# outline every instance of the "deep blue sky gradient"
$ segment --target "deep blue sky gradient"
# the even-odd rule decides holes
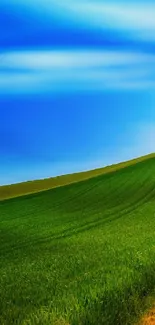
[[[155,59],[154,54],[155,42],[153,38],[147,37],[147,21],[146,25],[146,35],[143,26],[141,35],[137,26],[137,37],[127,25],[124,29],[120,26],[113,25],[113,21],[107,26],[103,19],[103,26],[94,26],[94,17],[90,15],[86,22],[73,15],[66,9],[65,14],[53,3],[53,11],[51,0],[50,12],[39,10],[28,1],[26,6],[22,0],[20,4],[14,0],[11,5],[8,1],[2,0],[0,6],[0,66],[0,185],[18,182],[31,179],[48,177],[102,166],[144,154],[154,150],[155,130],[155,110],[154,83]],[[84,50],[88,52],[102,51],[103,55],[107,51],[121,53],[127,60],[124,65],[120,63],[115,65],[115,54],[113,57],[114,63],[97,65],[95,53],[93,62],[85,67],[79,59],[80,69],[77,65],[69,67],[69,63],[64,63],[64,67],[60,66],[45,68],[44,63],[40,60],[37,69],[32,65],[28,68],[31,61],[33,50],[36,54],[35,65],[38,58],[45,52],[50,53],[67,51],[73,53],[78,49],[82,54]],[[22,66],[18,67],[14,60],[14,53],[23,54],[28,53],[28,63],[21,61]],[[128,58],[131,54],[142,56],[142,62],[138,60],[133,64],[128,62]],[[89,81],[89,74],[94,76],[94,81]],[[27,84],[19,78],[29,78]],[[39,0],[38,5],[44,6],[43,1]],[[36,80],[41,79],[39,87]],[[33,84],[29,87],[29,80]],[[124,5],[120,0],[119,5]],[[74,77],[79,72],[78,78]],[[103,87],[99,86],[103,81]],[[107,75],[111,76],[109,81]],[[114,0],[111,5],[115,4]]]

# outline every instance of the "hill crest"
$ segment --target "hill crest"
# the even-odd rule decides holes
[[[96,177],[103,174],[115,172],[116,171],[141,162],[142,161],[147,160],[153,158],[155,158],[155,153],[152,153],[147,155],[136,158],[135,158],[131,160],[108,166],[102,168],[98,168],[93,170],[80,172],[78,173],[62,175],[60,176],[43,179],[23,182],[21,183],[6,185],[0,186],[0,201],[25,195],[27,195],[44,191],[54,188],[71,184],[77,182],[84,181],[91,178]]]

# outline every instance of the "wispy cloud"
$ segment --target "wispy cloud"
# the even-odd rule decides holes
[[[35,20],[36,17],[42,21],[46,19],[47,24],[50,25],[51,17],[59,21],[65,21],[68,26],[73,23],[77,26],[86,26],[91,28],[104,30],[106,27],[110,30],[116,30],[128,37],[129,36],[134,39],[138,39],[150,41],[155,41],[155,3],[150,0],[146,2],[137,0],[126,3],[123,1],[117,1],[111,0],[107,1],[93,0],[77,0],[79,1],[71,0],[58,1],[56,0],[33,0],[35,1],[27,0],[28,1],[22,0],[20,2],[17,0],[13,0],[10,5],[10,0],[1,0],[1,5],[9,5],[20,8],[20,10],[26,10],[27,13],[31,11],[31,18],[34,14]]]
[[[0,63],[0,93],[18,93],[22,92],[26,93],[41,92],[48,92],[78,90],[85,90],[89,89],[93,90],[114,89],[142,89],[155,86],[155,57],[152,55],[148,55],[139,53],[119,51],[98,51],[70,50],[54,51],[38,51],[10,52],[6,53]]]
[[[141,3],[136,1],[127,4],[122,2],[112,2],[104,3],[92,1],[78,2],[75,5],[71,0],[68,4],[68,10],[71,10],[74,14],[79,15],[78,18],[82,20],[85,16],[85,22],[93,25],[97,27],[105,28],[105,26],[111,29],[121,30],[124,32],[132,32],[132,37],[135,38],[139,37],[146,40],[151,39],[155,40],[155,4],[151,3]]]
[[[93,50],[44,50],[40,51],[36,51],[22,51],[10,52],[3,54],[3,58],[0,62],[0,69],[24,69],[39,70],[43,69],[64,68],[71,68],[75,67],[79,68],[87,67],[87,68],[100,66],[104,67],[109,66],[115,66],[119,65],[121,66],[129,64],[133,65],[133,63],[137,65],[147,63],[155,63],[155,55],[147,55],[140,53],[129,52],[121,51]]]
[[[134,157],[154,151],[155,135],[154,122],[148,124],[145,120],[147,115],[153,106],[154,100],[150,98],[155,89],[155,5],[154,1],[132,0],[127,3],[123,1],[83,0],[0,0],[0,73],[1,129],[7,130],[1,137],[1,182],[14,182],[27,179],[44,177],[98,167]],[[12,139],[12,133],[6,132],[12,126],[18,130],[16,138]],[[81,111],[77,119],[75,113]],[[84,125],[82,134],[81,120]],[[91,121],[90,112],[93,112]],[[106,138],[105,142],[99,141]],[[5,134],[6,141],[3,140]]]
[[[28,9],[29,8],[34,11],[41,17],[44,15],[49,22],[50,20],[50,16],[54,14],[58,16],[59,18],[67,20],[71,22],[75,21],[76,25],[81,24],[90,26],[93,28],[107,28],[120,31],[124,33],[132,33],[133,38],[138,38],[146,40],[155,40],[155,3],[152,1],[148,1],[147,3],[143,1],[130,1],[129,3],[125,3],[122,1],[117,1],[111,0],[107,2],[102,2],[99,0],[96,1],[92,0],[77,1],[73,0],[66,0],[59,2],[56,0],[36,0],[32,1],[28,0],[27,1],[21,0],[19,5],[19,1],[13,0],[12,4],[20,6],[23,6]]]

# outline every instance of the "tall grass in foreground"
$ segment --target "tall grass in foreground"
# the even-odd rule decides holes
[[[7,325],[68,325],[115,325],[131,324],[144,308],[144,302],[147,296],[151,294],[155,287],[155,157],[109,174],[101,175],[92,179],[40,193],[0,202],[0,325]]]

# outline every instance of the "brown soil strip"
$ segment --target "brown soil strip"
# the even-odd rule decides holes
[[[140,322],[139,325],[155,325],[155,308],[153,309],[149,312],[148,311],[147,315],[144,316]]]

